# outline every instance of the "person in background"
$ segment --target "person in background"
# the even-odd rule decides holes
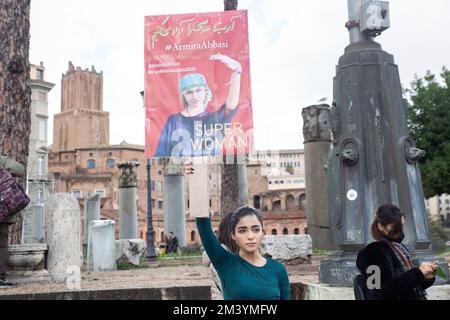
[[[219,225],[217,237],[223,248],[229,251],[234,253],[238,253],[239,249],[236,243],[232,238],[232,212],[223,217]],[[223,296],[222,287],[218,274],[216,270],[212,264],[205,250],[202,257],[202,264],[206,267],[210,268],[212,284],[211,282],[211,300],[224,300]]]
[[[167,253],[177,253],[178,251],[179,243],[177,238],[174,234],[173,232],[170,232],[168,236],[167,251]]]
[[[239,248],[239,253],[233,253],[223,248],[211,229],[211,221],[207,213],[195,213],[197,227],[203,245],[221,280],[224,300],[290,300],[290,288],[288,275],[284,265],[268,257],[263,257],[260,251],[263,235],[263,224],[260,212],[256,209],[245,205],[233,211],[231,219],[231,236]]]
[[[9,288],[15,285],[7,280],[6,275],[9,258],[8,251],[8,243],[9,225],[16,223],[16,217],[14,216],[7,221],[0,224],[0,289],[5,288]],[[17,177],[21,177],[25,176],[25,169],[23,165],[15,161],[8,157],[4,156],[0,156],[0,167],[9,170],[13,176]]]
[[[434,272],[438,266],[438,262],[424,262],[418,267],[413,266],[411,255],[406,247],[402,243],[404,236],[403,228],[405,223],[405,216],[397,206],[390,204],[381,206],[377,209],[375,218],[372,224],[371,229],[372,236],[376,241],[363,248],[358,254],[356,264],[364,278],[368,275],[367,270],[370,266],[378,266],[381,273],[381,288],[370,289],[373,300],[426,300],[426,289],[432,286],[435,280]]]

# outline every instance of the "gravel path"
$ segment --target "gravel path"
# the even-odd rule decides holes
[[[151,268],[143,269],[125,270],[110,272],[83,272],[82,277],[81,290],[88,290],[122,289],[129,288],[163,288],[181,286],[206,286],[210,285],[210,269],[201,265],[200,260],[189,261],[189,265],[182,261],[173,261],[169,264],[180,264],[182,265],[164,266],[159,266],[160,262],[151,264]],[[317,272],[320,261],[325,256],[313,256],[311,265],[286,266],[291,283],[305,282],[312,283],[318,283],[318,276]],[[33,284],[18,284],[14,288],[6,289],[0,289],[0,295],[7,295],[43,292],[58,292],[69,291],[65,284],[51,283],[35,283]],[[450,264],[450,253],[445,257]]]

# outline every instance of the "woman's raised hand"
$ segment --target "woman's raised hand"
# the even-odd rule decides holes
[[[216,54],[211,56],[210,59],[211,60],[217,60],[223,63],[232,70],[236,72],[238,72],[242,71],[242,67],[240,63],[237,61],[225,55],[218,53]]]

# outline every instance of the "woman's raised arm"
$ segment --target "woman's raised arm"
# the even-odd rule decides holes
[[[230,87],[226,103],[226,107],[229,112],[236,109],[238,105],[240,96],[241,79],[242,69],[241,64],[237,61],[225,55],[218,53],[210,57],[211,60],[217,60],[223,63],[233,71],[230,83]]]

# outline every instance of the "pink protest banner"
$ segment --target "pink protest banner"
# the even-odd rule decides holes
[[[227,154],[247,154],[253,150],[253,128],[251,94],[247,10],[205,13],[153,16],[145,17],[145,95],[146,117],[146,155],[151,158],[172,157],[216,156]]]

